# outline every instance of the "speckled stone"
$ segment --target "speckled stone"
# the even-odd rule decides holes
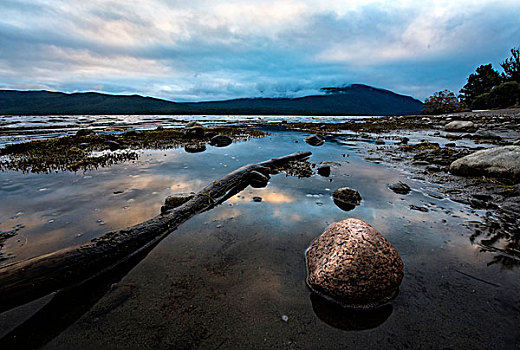
[[[392,299],[397,293],[404,274],[404,267],[403,262],[397,251],[390,242],[367,223],[361,220],[351,218],[331,225],[318,237],[314,240],[306,252],[308,275],[307,282],[310,288],[321,295],[335,301],[344,306],[355,308],[369,308],[376,307]]]

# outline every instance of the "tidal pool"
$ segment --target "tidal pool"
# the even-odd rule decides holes
[[[192,218],[150,250],[108,276],[52,297],[46,297],[0,315],[0,347],[91,348],[282,348],[297,349],[436,348],[470,349],[513,348],[520,343],[520,284],[519,271],[490,263],[495,253],[483,252],[469,240],[473,231],[467,226],[485,214],[439,196],[440,186],[410,179],[406,171],[363,161],[364,142],[350,142],[346,145],[329,138],[323,146],[313,148],[302,141],[307,134],[270,128],[271,136],[232,144],[224,148],[208,147],[205,152],[192,154],[181,150],[140,150],[140,159],[82,173],[23,174],[11,171],[0,173],[0,231],[18,229],[16,235],[6,240],[3,251],[9,263],[85,242],[108,231],[134,225],[158,214],[164,197],[173,192],[197,191],[212,181],[243,165],[299,151],[313,151],[310,161],[317,164],[323,161],[337,162],[329,177],[315,175],[307,179],[275,174],[266,188],[256,189],[249,187],[220,206]],[[369,223],[387,238],[399,252],[405,264],[405,276],[398,296],[384,307],[367,312],[343,310],[312,294],[306,285],[305,248],[331,223],[350,217],[359,218]],[[346,213],[332,201],[333,190],[345,186],[357,189],[363,198],[361,205]],[[399,181],[407,182],[413,190],[409,195],[394,194],[386,185]],[[428,208],[427,212],[411,210],[410,205]],[[262,197],[262,202],[253,201],[253,197]]]

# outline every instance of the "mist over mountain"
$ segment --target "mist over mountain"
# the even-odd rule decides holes
[[[59,92],[36,91],[0,90],[0,114],[27,115],[73,114],[178,114],[207,114],[278,115],[398,115],[419,114],[423,105],[421,101],[409,96],[397,94],[391,91],[360,84],[353,84],[345,87],[327,87],[322,89],[324,95],[315,95],[298,98],[246,98],[220,101],[179,103],[155,98],[136,95],[113,95],[93,92],[68,94]]]

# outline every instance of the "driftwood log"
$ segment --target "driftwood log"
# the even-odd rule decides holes
[[[0,312],[2,312],[62,289],[79,284],[110,270],[142,251],[156,244],[174,230],[181,224],[196,214],[210,209],[242,190],[251,182],[251,172],[259,172],[267,176],[277,173],[277,168],[282,166],[292,161],[303,161],[310,157],[311,152],[300,152],[258,163],[246,165],[226,175],[219,180],[214,181],[199,192],[196,196],[180,206],[167,211],[147,221],[122,230],[109,232],[84,244],[59,250],[55,252],[6,265],[0,267]]]

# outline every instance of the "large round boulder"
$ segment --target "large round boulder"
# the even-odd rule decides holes
[[[479,151],[458,159],[451,163],[450,168],[450,172],[456,175],[467,176],[487,176],[507,178],[514,181],[520,181],[520,146],[513,145],[507,146],[491,148]]]
[[[373,308],[385,303],[392,299],[397,293],[404,274],[404,264],[396,249],[379,233],[367,223],[361,220],[351,218],[331,225],[317,238],[312,242],[306,253],[306,257],[308,273],[307,282],[310,288],[315,292],[346,307],[357,308]]]
[[[336,205],[340,208],[345,211],[349,211],[353,209],[361,203],[362,198],[358,191],[355,190],[348,187],[344,187],[336,190],[333,194],[333,200]]]

